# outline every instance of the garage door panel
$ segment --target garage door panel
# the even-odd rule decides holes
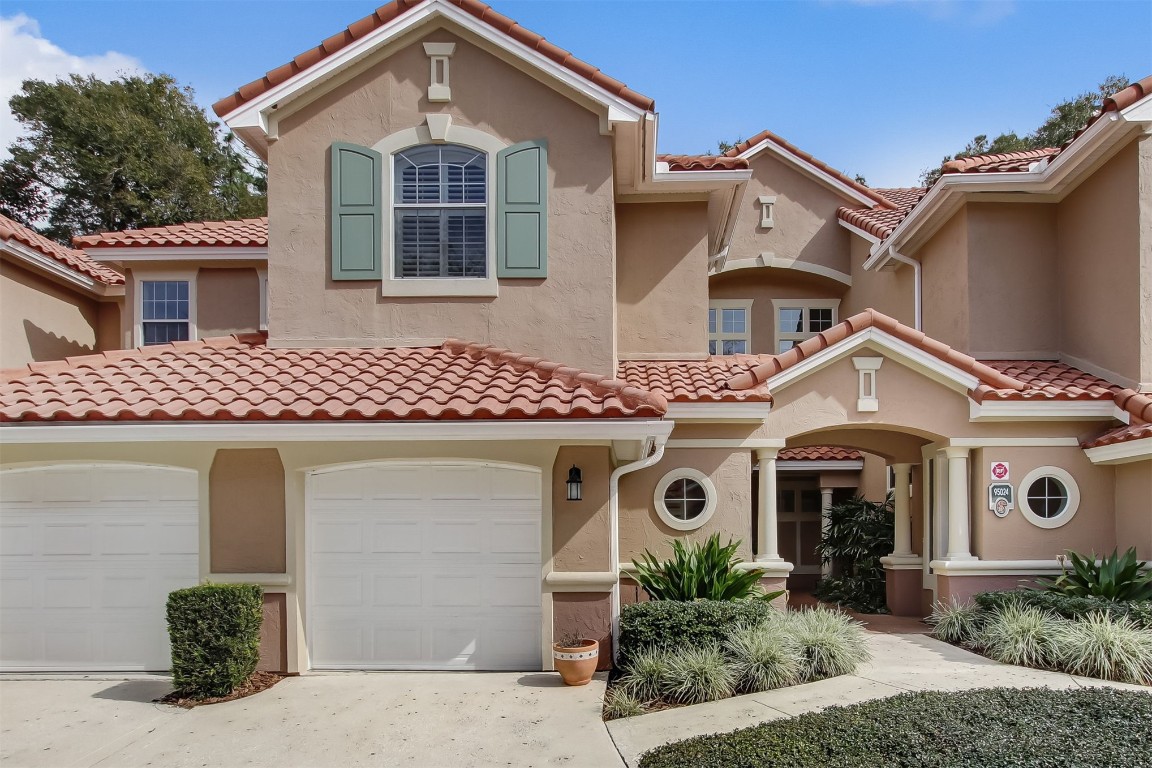
[[[372,553],[421,554],[424,548],[423,539],[423,529],[419,519],[404,519],[393,519],[376,520],[371,522],[371,549]]]
[[[429,527],[428,539],[430,543],[429,549],[432,554],[458,553],[479,553],[483,551],[484,544],[483,537],[484,531],[480,520],[448,519],[433,520]]]
[[[480,500],[490,495],[489,474],[485,468],[466,466],[444,466],[431,468],[428,487],[431,491],[429,498],[436,500]]]
[[[372,579],[373,589],[370,603],[373,607],[386,608],[405,608],[418,607],[424,603],[424,592],[420,574],[404,573],[394,574],[377,574]]]
[[[0,525],[0,555],[7,557],[30,556],[34,554],[35,532],[31,524],[6,524]]]

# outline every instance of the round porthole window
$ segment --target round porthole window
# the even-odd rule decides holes
[[[667,473],[657,485],[654,495],[654,505],[662,521],[673,529],[686,531],[700,528],[715,512],[717,497],[715,486],[707,475],[690,468],[680,468]]]
[[[1070,474],[1059,467],[1046,466],[1037,468],[1025,475],[1018,487],[1021,512],[1028,521],[1041,528],[1057,528],[1069,522],[1078,509],[1080,499],[1078,486]]]

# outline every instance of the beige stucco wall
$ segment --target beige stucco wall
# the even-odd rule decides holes
[[[269,324],[272,341],[292,340],[320,344],[347,340],[383,344],[400,339],[439,339],[456,336],[494,344],[598,372],[611,373],[614,367],[613,342],[614,215],[611,138],[600,134],[598,116],[455,34],[442,30],[431,32],[279,121],[278,139],[269,150]],[[508,144],[533,139],[549,140],[548,278],[543,280],[502,280],[497,298],[382,298],[380,281],[332,283],[329,279],[329,147],[336,139],[370,147],[395,132],[424,124],[426,113],[451,114],[454,126],[478,128]],[[425,99],[430,63],[420,44],[433,41],[457,43],[451,62],[452,102],[434,105]]]
[[[929,336],[962,351],[968,351],[970,338],[969,329],[968,241],[967,210],[962,208],[915,254],[922,264],[923,331]]]
[[[627,358],[631,354],[666,355],[670,357],[699,356],[707,352],[707,203],[703,202],[623,204],[616,206],[617,225],[616,299],[618,315],[617,343],[620,357]]]
[[[200,338],[259,331],[260,288],[258,275],[255,269],[249,268],[226,269],[212,268],[201,268],[197,274],[197,331]]]
[[[1134,141],[1072,191],[1058,206],[1057,241],[1062,352],[1071,362],[1084,361],[1097,368],[1097,372],[1128,386],[1152,380],[1152,356],[1146,351],[1142,362],[1140,333],[1150,328],[1152,289],[1145,281],[1152,273],[1149,245],[1140,251],[1140,150],[1149,146]],[[1148,334],[1145,346],[1152,344],[1152,334]]]
[[[216,452],[210,473],[209,489],[211,570],[216,573],[283,573],[285,569],[286,537],[284,469],[276,448],[252,449],[222,449]]]
[[[733,232],[729,254],[729,260],[754,258],[768,252],[778,258],[795,259],[849,273],[849,233],[837,223],[836,209],[844,205],[859,205],[858,201],[843,196],[770,151],[765,150],[750,162],[753,174],[742,200]],[[761,195],[776,196],[773,214],[774,227],[768,229],[760,228],[762,205],[757,201]]]
[[[611,571],[609,552],[609,477],[611,473],[610,450],[607,446],[565,446],[558,450],[551,478],[552,507],[560,512],[555,518],[552,531],[553,569],[557,571]],[[567,501],[567,484],[569,469],[573,466],[579,467],[582,475],[582,501]]]
[[[844,294],[846,286],[838,281],[793,270],[761,267],[733,271],[711,276],[708,280],[709,300],[729,299],[752,300],[750,328],[752,354],[775,354],[776,317],[772,299],[782,299],[802,301],[816,299],[838,299]],[[845,317],[841,307],[839,319]]]
[[[895,270],[865,271],[863,265],[870,255],[870,242],[854,234],[850,239],[851,247],[851,269],[852,285],[844,295],[840,308],[840,317],[845,318],[869,308],[879,311],[910,327],[915,326],[915,277],[913,267],[904,265]]]
[[[646,549],[661,558],[671,555],[669,540],[680,537],[701,542],[714,532],[719,532],[724,543],[729,537],[742,541],[737,553],[746,560],[751,559],[751,451],[747,449],[707,448],[668,448],[660,462],[653,466],[621,477],[619,493],[620,503],[620,555],[623,562],[638,559]],[[693,468],[709,476],[716,488],[718,497],[716,510],[708,522],[692,532],[677,531],[667,526],[655,511],[653,494],[658,483],[669,471],[685,467]]]
[[[1116,544],[1121,551],[1134,546],[1137,551],[1137,556],[1143,559],[1152,559],[1152,461],[1141,461],[1114,466],[1115,483]]]
[[[996,202],[992,203],[969,203],[967,207],[968,235],[969,347],[966,352],[980,359],[1055,359],[1059,353],[1060,307],[1056,265],[1055,210],[1052,205]]]
[[[98,334],[101,328],[99,303],[4,259],[0,264],[0,368],[18,367],[33,361],[57,360],[69,356],[89,354],[100,349]]]

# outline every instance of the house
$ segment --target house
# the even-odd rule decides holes
[[[549,669],[553,636],[574,630],[610,642],[621,602],[637,599],[628,564],[645,550],[667,554],[669,539],[732,535],[769,587],[811,583],[822,511],[844,494],[895,495],[897,543],[886,563],[890,607],[918,616],[933,599],[967,595],[1057,570],[1058,553],[1132,547],[1152,558],[1152,137],[1152,77],[1119,92],[1072,143],[1049,151],[957,160],[931,189],[868,189],[768,131],[720,156],[657,155],[658,115],[651,100],[475,0],[397,0],[215,104],[216,113],[268,164],[269,217],[264,221],[97,235],[77,242],[94,262],[119,267],[128,300],[120,325],[126,346],[5,371],[0,392],[5,593],[0,643],[5,669],[156,669],[168,666],[160,607],[168,589],[205,580],[258,582],[266,591],[263,662],[267,669]]]

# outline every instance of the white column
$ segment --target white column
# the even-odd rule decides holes
[[[821,501],[821,525],[822,541],[826,534],[830,523],[829,512],[832,503],[833,489],[829,487],[820,487]],[[826,562],[822,560],[821,565],[821,573],[823,577],[827,577],[831,575],[832,564],[830,560]]]
[[[943,450],[947,458],[948,496],[947,514],[948,526],[948,542],[946,560],[971,560],[975,559],[970,552],[970,514],[968,460],[970,449],[950,446]]]
[[[755,450],[758,463],[759,473],[758,542],[756,561],[781,561],[778,543],[777,490],[776,471],[776,461],[779,448],[759,448]]]
[[[894,543],[893,556],[908,557],[913,555],[911,548],[910,502],[911,464],[905,463],[892,464],[894,476],[893,496],[894,500]]]

